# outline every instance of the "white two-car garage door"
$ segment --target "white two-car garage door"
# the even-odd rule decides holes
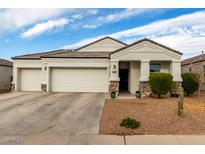
[[[51,91],[56,92],[107,92],[108,90],[107,70],[106,68],[101,68],[103,69],[97,68],[98,69],[92,68],[53,68],[51,72],[51,82],[50,80],[51,86]]]
[[[28,68],[30,69],[21,69],[21,91],[41,91],[41,69],[32,69]]]

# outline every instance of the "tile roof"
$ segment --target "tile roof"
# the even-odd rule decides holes
[[[0,60],[0,66],[7,66],[12,67],[13,65],[13,63],[7,60],[1,59]]]
[[[83,52],[69,51],[65,51],[65,52],[53,54],[51,55],[47,55],[41,57],[43,58],[109,58],[110,56],[110,52]]]
[[[84,46],[75,50],[64,49],[51,51],[46,52],[42,52],[38,53],[24,55],[13,57],[11,58],[14,59],[28,59],[37,60],[43,58],[109,58],[111,54],[113,54],[120,51],[128,48],[144,41],[147,41],[162,47],[172,51],[178,54],[182,55],[182,53],[176,50],[175,50],[163,45],[151,40],[146,38],[133,43],[129,45],[126,44],[113,38],[109,37],[105,37],[103,38],[98,40]],[[80,52],[76,50],[78,50],[82,48],[97,42],[102,40],[106,38],[109,38],[125,45],[127,46],[125,46],[112,52],[103,52],[99,51],[93,52]],[[76,51],[77,51],[78,52],[73,52]]]
[[[205,61],[205,54],[200,54],[200,55],[189,58],[182,61],[181,63],[182,67],[184,65],[188,65],[193,63],[197,63],[203,61]]]
[[[46,56],[58,53],[62,53],[66,51],[73,51],[71,50],[66,50],[60,49],[62,50],[56,50],[44,52],[35,53],[33,54],[29,54],[18,56],[12,57],[12,59],[30,59],[34,60],[37,59],[35,60],[41,59],[42,56]]]

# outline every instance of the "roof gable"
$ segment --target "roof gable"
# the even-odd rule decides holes
[[[182,55],[182,53],[176,50],[161,44],[152,40],[146,38],[141,40],[140,40],[128,45],[116,50],[113,52],[111,53],[113,54],[121,51],[125,49],[127,49],[138,44],[143,43],[141,42],[146,42],[146,41],[156,45],[163,48],[171,51],[180,55]]]
[[[175,60],[180,60],[182,55],[180,52],[165,46],[151,40],[147,39],[143,39],[143,40],[138,41],[127,46],[117,50],[111,53],[111,55],[110,55],[112,60],[138,60],[147,59],[155,61],[162,60],[168,60],[166,61]]]
[[[77,49],[76,50],[76,51],[87,52],[112,52],[127,45],[126,43],[122,42],[111,37],[105,37],[100,39],[83,46]]]

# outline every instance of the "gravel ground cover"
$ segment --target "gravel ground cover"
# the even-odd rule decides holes
[[[146,134],[165,135],[198,135],[205,134],[205,92],[202,92],[199,103],[196,96],[188,97],[184,97],[184,116],[182,117],[177,116],[177,98],[164,98],[160,99],[156,98],[136,99],[108,99],[105,101],[104,108],[102,115],[100,129],[100,134],[131,135],[142,135]],[[127,117],[133,118],[141,122],[141,126],[139,128],[135,129],[121,127],[120,124],[121,120]]]

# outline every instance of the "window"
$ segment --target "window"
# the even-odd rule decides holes
[[[160,66],[161,68],[160,64],[150,64],[150,72],[160,72]]]
[[[205,77],[205,65],[203,65],[203,71]]]
[[[190,66],[189,68],[189,72],[192,72],[192,68]]]

